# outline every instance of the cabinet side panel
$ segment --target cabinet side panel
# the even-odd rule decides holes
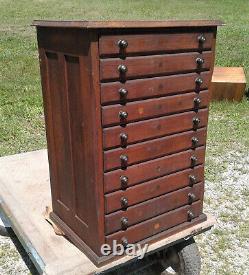
[[[44,28],[38,28],[38,43],[40,55],[42,82],[44,101],[50,170],[53,210],[54,214],[68,227],[75,233],[78,237],[96,253],[100,253],[100,245],[104,242],[103,185],[103,168],[102,151],[98,149],[102,147],[102,142],[100,108],[100,97],[98,73],[98,53],[93,51],[92,40],[97,47],[97,34],[81,30],[67,30]],[[91,71],[94,67],[95,72]]]

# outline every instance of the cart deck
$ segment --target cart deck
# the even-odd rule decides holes
[[[0,210],[10,223],[12,228],[20,241],[31,258],[36,267],[41,274],[81,274],[88,274],[99,273],[122,265],[134,259],[134,257],[126,256],[111,262],[99,268],[92,263],[84,253],[83,253],[64,237],[56,235],[52,227],[45,219],[43,215],[45,208],[51,204],[48,163],[46,150],[39,150],[0,158]],[[216,220],[211,216],[207,214],[207,221],[201,223],[171,236],[160,240],[150,245],[147,253],[151,253],[173,244],[183,239],[200,233],[212,227]]]

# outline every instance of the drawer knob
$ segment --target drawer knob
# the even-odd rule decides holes
[[[128,70],[127,66],[123,64],[122,64],[118,66],[118,71],[121,73],[126,73]]]
[[[195,166],[197,164],[197,160],[198,161],[196,156],[191,156],[190,161],[191,159],[191,166]]]
[[[121,188],[123,189],[127,188],[128,184],[128,177],[126,176],[121,176],[120,178]]]
[[[118,46],[123,49],[128,47],[128,42],[125,40],[122,39],[118,41]]]
[[[127,208],[128,206],[128,199],[124,197],[122,197],[120,201],[121,203],[121,207],[123,208]]]
[[[128,160],[128,156],[124,155],[122,155],[120,156],[121,166],[125,168],[126,166],[127,168]]]
[[[119,114],[120,119],[123,120],[127,119],[128,115],[129,114],[125,111],[120,111]]]
[[[198,36],[198,40],[200,43],[204,43],[206,40],[205,36],[202,34]]]
[[[199,77],[195,79],[195,83],[198,85],[204,84],[203,83],[203,79]]]
[[[193,124],[194,128],[198,127],[198,126],[200,123],[200,119],[198,117],[194,117],[193,120]]]
[[[199,141],[197,137],[192,137],[192,143],[195,148],[198,144],[199,142]]]
[[[203,65],[204,63],[204,59],[199,57],[197,58],[196,59],[196,63],[199,65]]]
[[[124,145],[122,146],[127,145],[128,137],[129,136],[125,133],[121,133],[120,135],[121,145]]]
[[[128,218],[122,217],[121,220],[121,226],[123,230],[124,228],[124,230],[128,228]]]
[[[121,99],[123,99],[127,97],[128,93],[128,92],[125,88],[121,88],[120,87],[119,92]]]
[[[121,240],[123,246],[126,247],[127,247],[129,243],[128,242],[127,238],[123,237]]]
[[[188,185],[193,186],[197,181],[197,180],[195,176],[193,175],[189,175],[189,182],[190,184]]]
[[[195,194],[191,193],[188,194],[189,202],[190,204],[194,202],[196,199],[196,198]]]
[[[188,220],[190,221],[195,218],[195,217],[192,211],[189,211],[187,212],[188,216]]]
[[[199,107],[201,103],[201,99],[199,98],[194,98],[194,103],[195,107]]]

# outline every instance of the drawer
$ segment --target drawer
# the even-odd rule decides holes
[[[103,145],[104,149],[115,147],[122,146],[123,141],[123,134],[128,135],[127,144],[130,144],[168,135],[180,132],[191,130],[195,127],[193,121],[195,118],[199,118],[199,123],[196,127],[203,127],[207,125],[208,117],[208,109],[202,109],[197,113],[193,111],[177,114],[137,122],[128,124],[124,127],[120,126],[116,126],[108,128],[103,128]]]
[[[140,162],[145,161],[156,158],[166,155],[182,151],[206,144],[206,135],[207,131],[206,128],[202,128],[195,131],[190,131],[176,134],[144,142],[132,145],[130,145],[126,148],[118,148],[110,150],[104,152],[104,170],[108,171],[113,169],[122,168],[121,158],[120,160],[121,155],[126,156],[128,160],[125,164],[126,167]]]
[[[202,199],[204,190],[204,186],[203,182],[197,184],[192,187],[187,187],[161,196],[141,203],[130,207],[125,211],[121,210],[110,214],[105,216],[105,234],[108,235],[114,232],[121,230],[125,230],[131,226],[154,217],[185,205],[193,203],[195,201]]]
[[[151,76],[171,74],[179,73],[188,72],[199,70],[206,70],[210,69],[212,60],[212,52],[208,51],[201,54],[197,52],[174,54],[157,55],[136,57],[128,57],[124,60],[116,58],[104,59],[100,59],[100,80],[113,80],[118,79],[123,80],[142,77],[142,78]],[[198,60],[205,63],[198,65]],[[124,69],[127,72],[123,72]]]
[[[173,51],[197,50],[210,49],[212,48],[213,33],[202,32],[194,32],[192,33],[166,33],[152,34],[122,35],[117,35],[101,36],[99,40],[99,51],[101,56],[116,55],[123,55],[147,53],[151,53]],[[201,35],[203,35],[206,41],[202,42],[200,41]]]
[[[128,102],[132,100],[144,99],[153,97],[164,96],[172,94],[176,94],[185,92],[190,91],[202,89],[207,89],[211,78],[211,71],[206,71],[199,74],[195,73],[182,74],[166,76],[149,78],[141,79],[129,80],[124,83],[119,82],[101,83],[101,100],[102,104],[113,103],[124,101]],[[202,84],[195,83],[198,78],[201,78]],[[125,89],[125,96],[120,92],[122,88]]]
[[[130,186],[146,181],[166,175],[180,170],[187,169],[191,167],[199,165],[204,163],[205,151],[205,145],[194,150],[189,150],[182,152],[159,158],[130,166],[126,170],[120,169],[104,173],[104,187],[106,192],[114,190],[119,190],[121,187],[121,176],[127,177]],[[191,159],[195,155],[197,159],[194,165]]]
[[[115,125],[119,124],[132,122],[170,114],[180,112],[197,109],[200,108],[207,107],[209,102],[209,96],[208,89],[197,94],[193,92],[180,95],[175,95],[139,101],[129,103],[124,106],[117,104],[115,105],[102,107],[102,125],[105,126]],[[127,117],[125,118],[122,117],[122,112],[125,112]],[[201,102],[197,102],[198,99]]]
[[[189,210],[193,213],[194,217],[199,217],[202,213],[202,201],[197,201],[191,205],[187,205],[169,212],[163,214],[143,222],[130,227],[125,231],[120,231],[107,236],[106,237],[106,243],[112,246],[112,243],[115,239],[117,242],[122,244],[122,240],[127,239],[128,243],[135,243],[141,240],[143,240],[149,237],[176,226],[188,222],[190,225],[189,216]],[[194,223],[194,219],[190,222]]]
[[[179,189],[191,186],[195,183],[200,182],[204,180],[204,166],[201,165],[194,168],[196,169],[188,169],[181,171],[165,176],[140,184],[125,189],[110,193],[105,195],[105,213],[108,214],[115,211],[122,209],[121,200],[122,198],[126,198],[128,202],[129,207],[136,204],[161,195],[164,194],[175,191]]]

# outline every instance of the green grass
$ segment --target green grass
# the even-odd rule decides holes
[[[244,66],[248,80],[249,78],[249,22],[248,18],[249,10],[249,2],[244,0],[232,1],[180,1],[175,0],[165,1],[161,0],[151,1],[147,0],[133,1],[114,0],[104,1],[55,1],[51,0],[27,1],[22,0],[16,1],[0,0],[0,127],[0,155],[10,154],[42,148],[46,146],[38,62],[35,29],[30,25],[33,19],[93,19],[97,20],[112,19],[222,19],[227,25],[218,29],[217,54],[216,64],[223,66]],[[222,152],[227,149],[240,144],[241,148],[249,146],[247,138],[249,126],[248,118],[249,112],[249,104],[245,99],[241,104],[221,103],[212,105],[209,129],[209,147],[208,156]]]

